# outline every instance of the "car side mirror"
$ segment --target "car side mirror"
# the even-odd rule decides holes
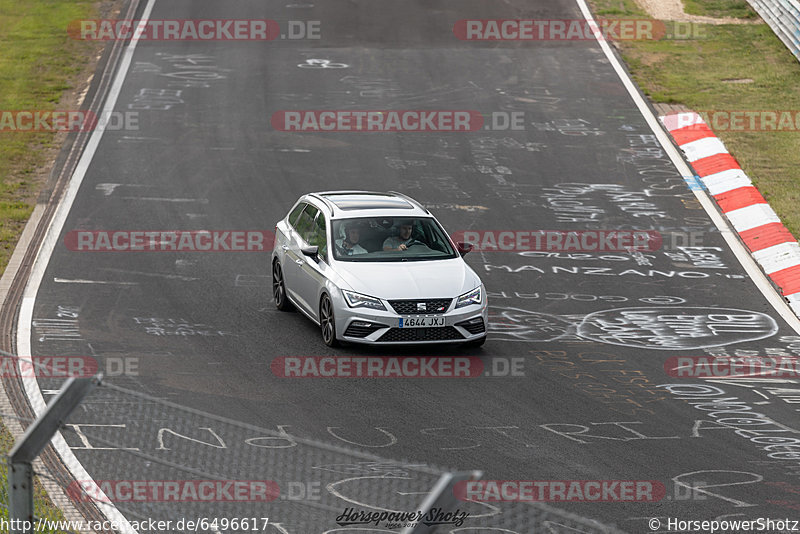
[[[318,246],[307,246],[301,248],[302,254],[316,261],[318,260],[319,248]]]
[[[461,242],[457,242],[456,245],[457,245],[457,249],[459,253],[462,257],[466,255],[468,253],[473,250],[473,245],[469,243]]]

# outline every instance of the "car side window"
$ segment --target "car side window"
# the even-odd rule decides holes
[[[303,240],[310,243],[310,238],[313,231],[314,218],[317,215],[318,209],[312,205],[308,204],[300,215],[295,225],[295,229]]]
[[[310,246],[317,246],[319,257],[326,259],[327,257],[327,239],[326,220],[324,214],[320,212],[315,220],[313,232],[310,239],[308,241]]]
[[[298,217],[303,210],[307,205],[305,202],[300,202],[289,215],[288,219],[289,225],[296,229],[296,224],[298,221]]]

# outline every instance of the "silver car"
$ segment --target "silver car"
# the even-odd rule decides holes
[[[485,342],[488,317],[486,291],[480,279],[461,257],[473,247],[463,243],[454,243],[429,211],[412,199],[399,193],[377,193],[361,191],[333,191],[308,194],[300,198],[284,219],[277,223],[272,261],[273,297],[279,311],[296,308],[320,326],[323,342],[332,347],[341,342],[380,344],[461,343],[479,346]]]

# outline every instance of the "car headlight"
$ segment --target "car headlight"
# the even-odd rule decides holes
[[[474,304],[482,304],[482,291],[481,287],[477,287],[471,291],[462,295],[458,297],[455,307],[455,309]]]
[[[372,309],[385,311],[386,309],[380,299],[346,290],[342,290],[346,301],[348,305],[353,308],[357,308],[362,307]]]

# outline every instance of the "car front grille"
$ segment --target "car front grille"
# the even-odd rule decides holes
[[[425,299],[421,300],[390,300],[389,302],[395,312],[401,315],[434,314],[442,314],[446,312],[450,305],[453,299]],[[424,304],[424,309],[420,309],[419,304]]]
[[[444,327],[416,328],[392,328],[384,334],[377,340],[380,342],[399,342],[432,341],[459,340],[465,338],[452,326],[446,326]]]
[[[472,335],[479,334],[485,332],[485,326],[482,316],[471,320],[460,322],[455,325],[466,329]]]

